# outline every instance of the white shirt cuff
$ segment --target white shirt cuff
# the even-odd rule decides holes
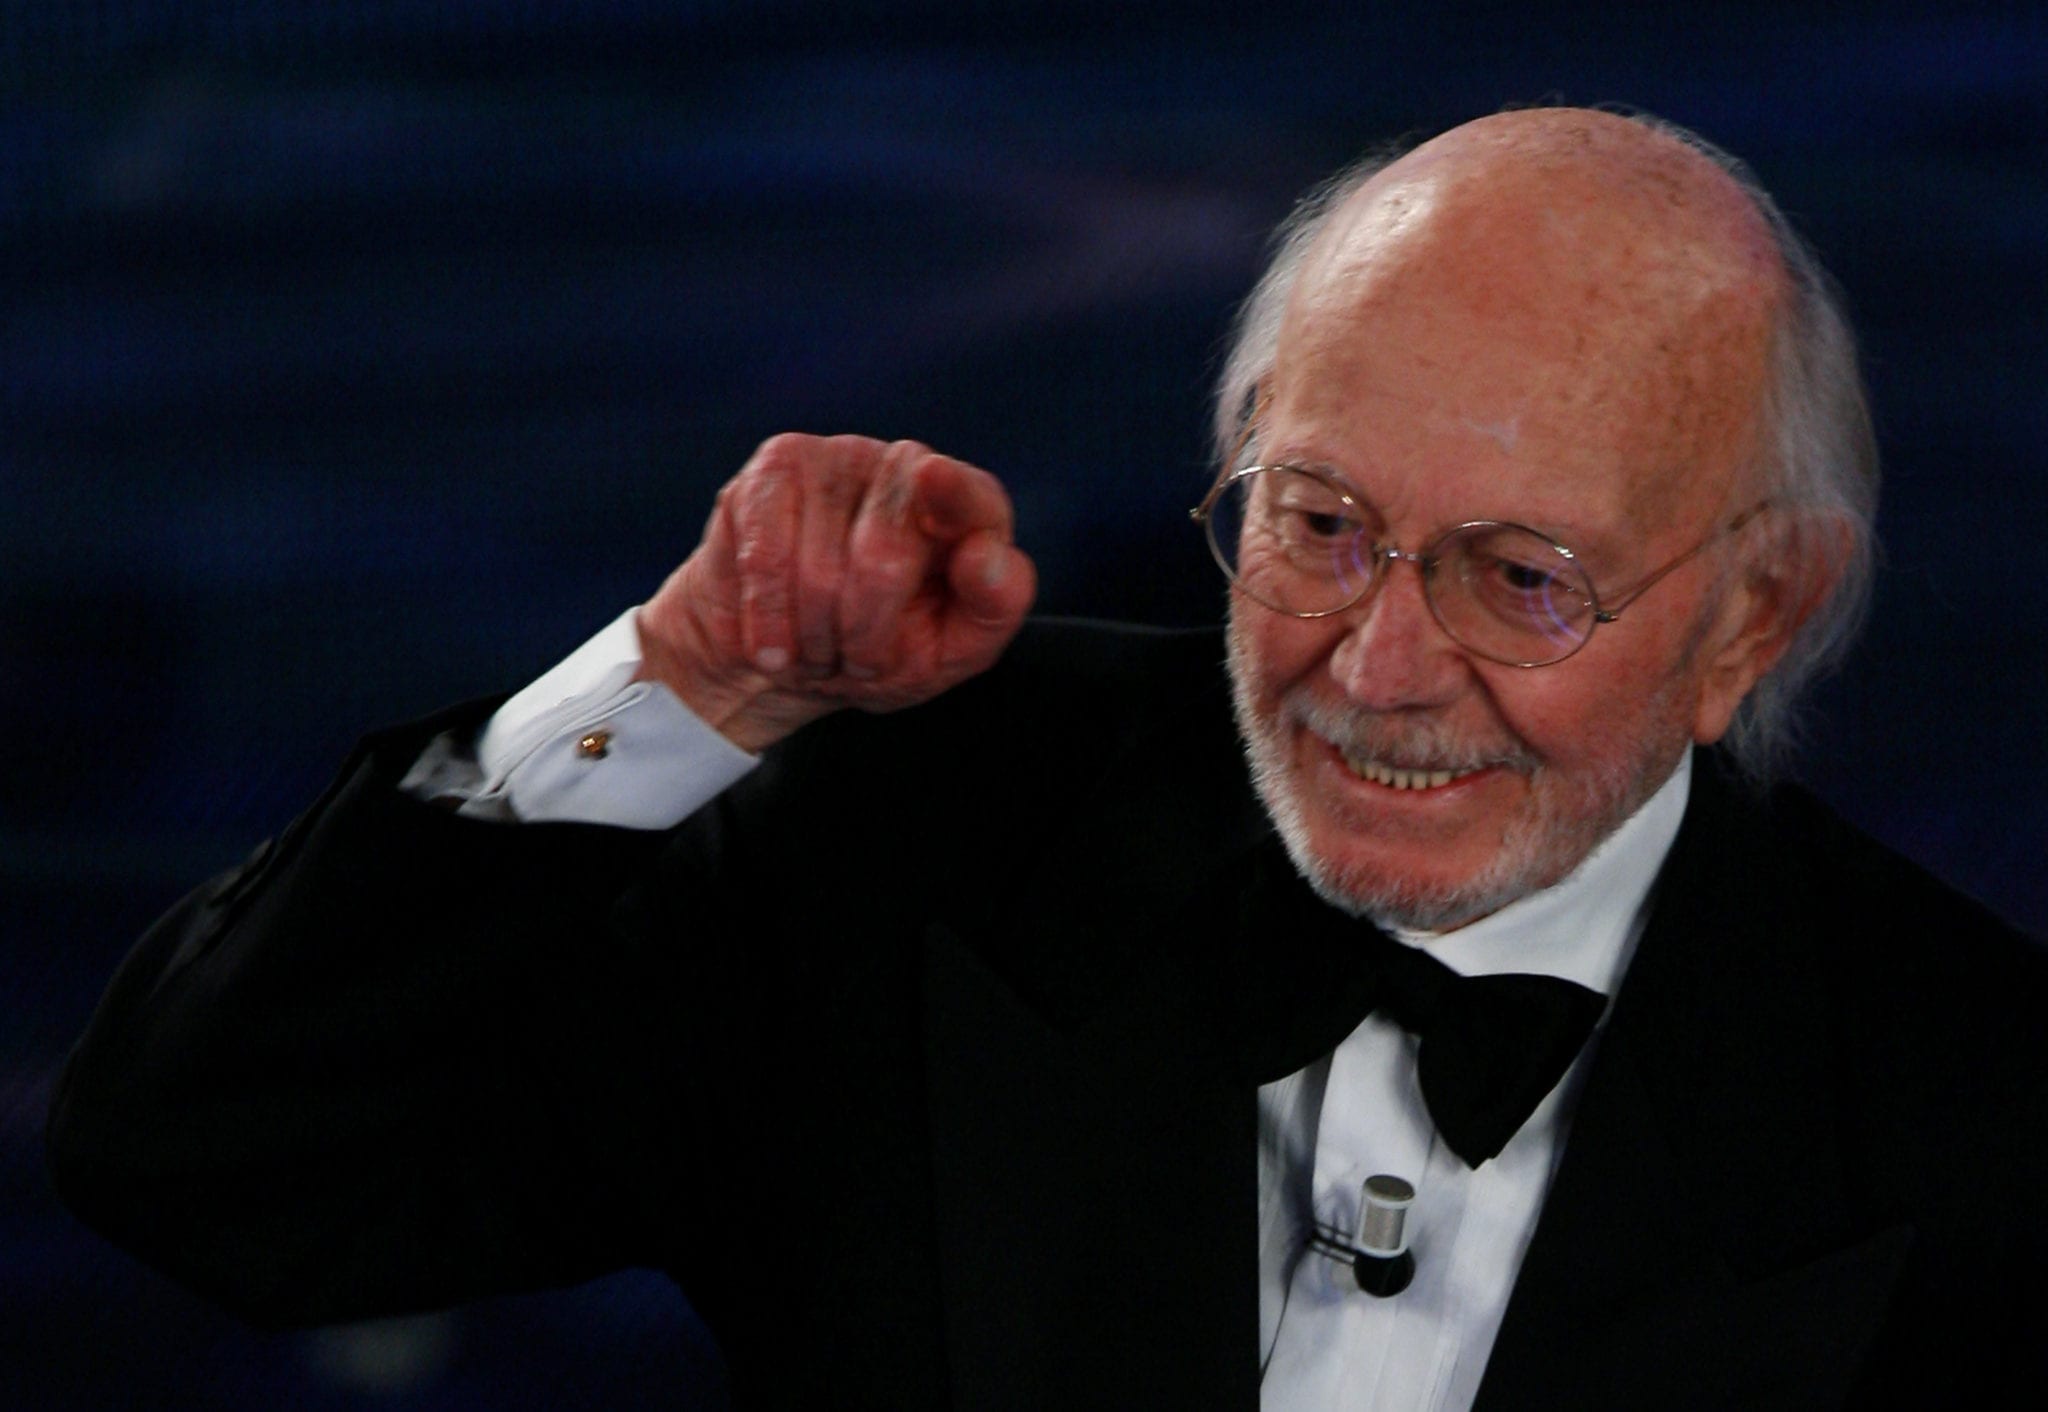
[[[759,759],[729,742],[659,683],[633,680],[641,661],[634,610],[629,610],[501,707],[476,737],[476,775],[461,789],[440,769],[436,787],[421,776],[434,752],[428,752],[404,786],[458,797],[461,814],[533,822],[583,822],[639,829],[664,829],[679,823],[749,772]]]

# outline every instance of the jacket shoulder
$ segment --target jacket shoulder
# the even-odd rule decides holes
[[[1813,998],[1815,1022],[1834,1036],[1848,1132],[1867,1146],[1961,1162],[1978,1173],[2025,1168],[2048,1180],[2048,1046],[2038,1036],[2048,1013],[2048,950],[1979,902],[1852,824],[1804,788],[1783,784],[1758,797],[1711,770],[1703,772],[1687,889],[1728,893],[1734,900],[1714,909],[1734,935],[1730,947]]]
[[[1782,783],[1760,796],[1744,795],[1743,786],[1715,779],[1709,785],[1732,797],[1737,826],[1755,831],[1750,846],[1769,855],[1781,894],[1795,902],[1809,927],[1832,940],[1848,970],[1873,973],[1900,982],[1916,982],[1935,972],[2031,985],[2048,984],[2048,950],[1982,903],[1847,820],[1802,785]]]

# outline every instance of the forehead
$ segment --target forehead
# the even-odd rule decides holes
[[[1301,400],[1274,403],[1262,417],[1257,459],[1307,467],[1333,476],[1357,495],[1372,518],[1390,527],[1398,540],[1428,538],[1456,524],[1474,520],[1499,520],[1524,524],[1595,559],[1608,559],[1642,529],[1635,475],[1625,458],[1598,462],[1591,456],[1552,459],[1542,439],[1511,417],[1496,422],[1469,418],[1441,403],[1414,402],[1377,391],[1344,400],[1341,416],[1304,415]]]
[[[1575,145],[1547,128],[1533,150],[1522,141],[1436,142],[1387,169],[1334,215],[1307,256],[1283,320],[1261,430],[1267,449],[1322,460],[1375,496],[1428,495],[1435,487],[1486,495],[1494,515],[1511,499],[1584,506],[1594,514],[1677,517],[1695,503],[1719,502],[1754,456],[1780,274],[1767,228],[1725,173],[1672,141],[1593,113],[1601,143]]]

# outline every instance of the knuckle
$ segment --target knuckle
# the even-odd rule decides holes
[[[800,433],[782,433],[763,441],[727,487],[743,505],[770,506],[789,497],[819,459],[816,438]]]
[[[795,578],[798,600],[808,612],[817,613],[835,597],[836,580],[828,567],[813,560],[806,560],[797,565]]]
[[[753,614],[781,616],[786,613],[790,600],[788,592],[780,579],[764,577],[751,577],[744,580],[742,586],[742,601]]]
[[[735,547],[735,562],[742,576],[752,580],[779,579],[787,570],[791,558],[788,540],[780,534],[766,533],[757,528],[742,531]]]
[[[751,470],[729,487],[728,504],[747,537],[757,537],[784,519],[787,500],[787,482],[772,474],[757,474]]]
[[[825,509],[835,514],[843,515],[860,502],[864,495],[870,478],[856,469],[842,464],[834,464],[824,469],[818,476],[815,491]]]
[[[907,519],[914,500],[915,490],[914,479],[897,467],[885,479],[876,498],[875,508],[884,523],[891,527],[901,526]]]
[[[864,557],[861,567],[863,579],[880,588],[888,588],[904,584],[919,576],[920,566],[916,558],[897,547],[893,547],[873,548]]]
[[[809,459],[818,442],[817,438],[804,433],[784,432],[771,436],[760,443],[748,464],[750,468],[789,468]]]
[[[920,565],[909,555],[894,547],[884,548],[871,546],[866,549],[849,569],[850,596],[872,614],[885,611],[885,606],[906,598],[922,576]]]

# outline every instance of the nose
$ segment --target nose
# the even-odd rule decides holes
[[[1349,628],[1332,651],[1328,664],[1332,677],[1350,700],[1368,709],[1388,711],[1445,705],[1462,690],[1470,671],[1462,650],[1449,638],[1430,610],[1419,555],[1389,555],[1371,592],[1344,614]]]

